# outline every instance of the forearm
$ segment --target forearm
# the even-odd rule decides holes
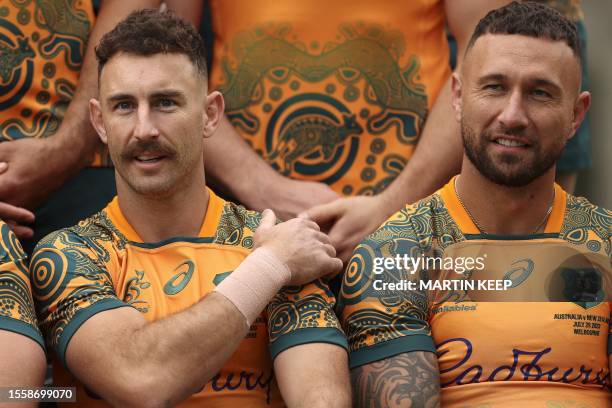
[[[351,379],[353,390],[354,407],[440,407],[440,397],[439,372],[435,353],[416,351],[402,354],[356,368],[351,371]]]
[[[350,384],[348,370],[348,358],[346,350],[336,345],[321,343],[311,343],[290,348],[279,354],[274,363],[276,377],[283,399],[289,408],[316,408],[320,407],[331,408],[347,408],[351,406]]]
[[[210,378],[215,375],[246,335],[247,327],[244,316],[223,295],[213,292],[188,309],[149,324],[140,313],[130,308],[121,308],[100,313],[83,324],[71,341],[65,355],[69,370],[88,387],[114,406],[162,406],[175,405],[201,389]]]
[[[264,190],[281,182],[283,178],[256,153],[240,136],[225,116],[216,133],[204,142],[204,157],[207,180],[211,180],[218,189],[225,192],[250,208],[259,210],[266,209],[262,199],[265,195]]]
[[[131,364],[143,364],[141,370],[145,373],[152,373],[156,378],[150,379],[151,390],[158,394],[160,400],[174,405],[200,390],[220,369],[233,353],[246,335],[248,328],[244,317],[236,307],[222,295],[212,292],[197,304],[181,313],[146,326],[134,334],[133,342]]]
[[[11,332],[0,330],[0,387],[37,387],[42,386],[46,369],[46,360],[45,355],[41,347],[32,340],[22,335]]]
[[[435,103],[428,117],[420,139],[414,153],[403,170],[393,183],[381,195],[392,213],[406,204],[414,202],[429,195],[445,184],[453,175],[458,173],[460,169],[462,156],[462,145],[459,125],[454,118],[455,114],[451,106],[450,76],[437,98]]]

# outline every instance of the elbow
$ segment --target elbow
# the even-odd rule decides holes
[[[175,404],[179,401],[173,400],[172,395],[167,385],[150,375],[146,375],[131,373],[128,380],[125,376],[121,381],[116,381],[114,385],[114,389],[107,393],[104,397],[111,405],[129,408],[145,407],[148,408],[167,407]]]

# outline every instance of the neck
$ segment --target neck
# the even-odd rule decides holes
[[[201,182],[193,183],[186,188],[171,193],[163,197],[152,197],[136,193],[128,186],[120,182],[117,176],[117,189],[119,206],[123,215],[144,242],[157,242],[178,236],[196,237],[199,233],[206,214],[209,200],[209,194],[202,176]]]
[[[461,173],[456,185],[458,194],[475,224],[484,232],[489,234],[512,235],[526,235],[538,232],[543,232],[546,224],[545,219],[551,208],[554,196],[554,167],[527,185],[520,187],[512,187],[504,186],[494,183],[482,175],[465,156],[464,157]]]

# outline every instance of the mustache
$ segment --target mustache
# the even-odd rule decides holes
[[[158,154],[161,156],[172,156],[176,153],[171,147],[161,142],[157,139],[149,139],[145,140],[136,140],[128,145],[121,155],[122,159],[131,159],[142,154],[147,153],[151,153]]]

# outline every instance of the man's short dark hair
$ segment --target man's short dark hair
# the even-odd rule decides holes
[[[479,37],[488,34],[521,35],[531,37],[548,39],[554,41],[563,41],[572,49],[575,56],[580,60],[580,42],[575,24],[551,7],[533,2],[520,3],[515,1],[505,6],[491,11],[479,21],[469,41],[466,51],[470,49]]]
[[[115,54],[124,53],[142,56],[148,56],[162,53],[167,54],[173,53],[186,55],[205,79],[207,75],[206,62],[206,54],[204,44],[199,34],[192,25],[171,12],[162,12],[146,9],[132,12],[113,29],[104,35],[95,49],[96,56],[98,61],[98,77],[105,65]]]

